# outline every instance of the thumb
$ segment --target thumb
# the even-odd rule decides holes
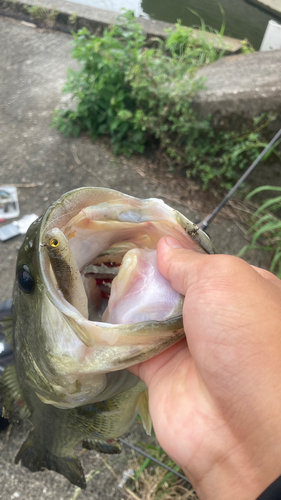
[[[186,295],[187,291],[192,284],[198,282],[199,277],[198,273],[201,273],[202,266],[210,257],[209,255],[203,254],[201,249],[198,245],[198,251],[194,249],[194,241],[190,242],[187,239],[184,245],[174,237],[168,236],[167,237],[161,238],[157,246],[157,264],[161,273],[171,284],[174,289],[182,295]]]

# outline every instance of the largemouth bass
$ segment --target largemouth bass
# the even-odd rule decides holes
[[[107,453],[118,453],[121,449],[118,439],[129,428],[137,414],[141,415],[147,433],[151,430],[147,391],[144,383],[126,369],[132,365],[151,358],[180,340],[184,336],[182,314],[183,299],[160,274],[156,260],[156,244],[162,236],[171,235],[202,252],[215,253],[209,237],[181,214],[157,199],[142,200],[111,190],[100,188],[80,188],[65,194],[48,209],[46,213],[30,226],[18,255],[12,307],[12,326],[7,319],[3,324],[14,351],[15,364],[6,369],[0,380],[0,394],[5,414],[13,423],[29,418],[34,426],[15,459],[33,472],[47,468],[58,472],[80,487],[85,488],[86,484],[82,466],[73,449],[80,442],[83,447]]]

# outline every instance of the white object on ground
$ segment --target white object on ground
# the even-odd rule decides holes
[[[10,239],[20,234],[25,234],[27,231],[29,227],[38,217],[36,214],[30,214],[26,215],[18,221],[14,221],[10,224],[8,224],[0,228],[0,241],[5,241]]]

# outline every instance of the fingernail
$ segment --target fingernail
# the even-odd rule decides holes
[[[165,241],[168,246],[172,248],[183,248],[183,246],[180,241],[173,237],[169,236],[167,236],[166,238],[165,236]]]

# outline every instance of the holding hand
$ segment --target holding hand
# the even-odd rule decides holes
[[[194,486],[201,500],[255,500],[281,473],[281,281],[269,272],[251,266],[239,258],[222,255],[207,255],[185,248],[174,238],[166,237],[159,241],[157,252],[159,269],[177,291],[185,296],[183,315],[186,338],[155,358],[130,368],[134,373],[144,380],[149,389],[150,410],[156,435],[162,447],[181,467]]]

